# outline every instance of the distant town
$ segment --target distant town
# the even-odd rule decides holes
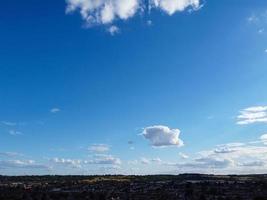
[[[145,199],[166,200],[251,200],[267,200],[267,175],[212,175],[190,174],[183,174],[179,175],[162,175],[140,176],[104,175],[106,176],[11,176],[0,176],[0,200],[89,200],[103,200],[107,199],[114,200],[141,200]]]

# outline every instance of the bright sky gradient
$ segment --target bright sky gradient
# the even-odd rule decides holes
[[[267,173],[267,0],[225,0],[221,1],[207,0],[150,0],[100,0],[97,4],[90,0],[26,1],[16,0],[0,1],[0,174],[16,175],[29,174],[147,174],[165,173],[172,174],[189,172],[228,174],[229,173]]]

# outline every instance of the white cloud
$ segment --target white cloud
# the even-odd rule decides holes
[[[110,149],[111,148],[107,145],[103,144],[93,144],[95,145],[91,145],[88,149],[90,151],[98,153],[108,152]]]
[[[115,157],[111,155],[106,155],[98,154],[100,155],[96,155],[95,154],[94,159],[86,161],[85,160],[85,164],[94,164],[115,165],[120,165],[122,163],[120,159]]]
[[[157,147],[178,146],[183,146],[183,141],[179,138],[180,132],[180,130],[178,129],[170,129],[169,127],[160,125],[156,125],[154,126],[146,127],[143,131],[142,135],[143,135],[145,139],[149,140],[152,146]]]
[[[31,169],[49,169],[49,167],[45,165],[39,164],[32,160],[0,160],[0,169]]]
[[[66,8],[67,13],[79,10],[82,17],[86,22],[88,25],[99,24],[108,24],[112,23],[115,19],[120,19],[125,20],[135,15],[137,11],[140,7],[140,3],[139,0],[97,0],[99,1],[93,0],[67,0],[67,10]]]
[[[13,136],[22,135],[22,132],[14,130],[10,130],[9,133],[9,134]]]
[[[59,108],[53,108],[49,111],[52,113],[57,113],[61,111]]]
[[[142,164],[146,165],[149,164],[150,164],[150,160],[146,158],[141,158],[141,160],[140,160]]]
[[[155,158],[151,159],[151,161],[159,164],[160,163],[162,163],[162,160],[159,158]]]
[[[179,156],[184,159],[188,159],[189,157],[189,156],[181,152],[180,151]]]
[[[261,142],[263,142],[266,146],[267,144],[267,134],[263,134],[263,136],[262,134],[260,138]]]
[[[51,159],[51,161],[52,163],[68,167],[80,168],[81,166],[81,160],[68,159],[60,158],[55,158]]]
[[[246,143],[234,142],[232,143],[231,143],[216,145],[219,147],[228,147],[226,148],[237,147],[244,146],[245,144]]]
[[[257,123],[267,123],[267,106],[255,106],[257,107],[252,107],[246,108],[240,111],[240,115],[237,116],[237,124],[242,125]]]
[[[0,152],[0,156],[11,157],[24,156],[22,154],[15,152]]]
[[[66,12],[69,13],[76,11],[79,11],[83,19],[89,27],[90,26],[100,24],[112,24],[116,20],[120,19],[121,20],[126,20],[132,17],[138,13],[146,11],[150,12],[152,8],[153,9],[158,9],[163,11],[171,15],[176,12],[180,12],[190,7],[196,10],[200,8],[200,0],[66,0],[67,5]]]
[[[194,9],[198,9],[200,6],[200,1],[198,0],[151,0],[150,3],[152,7],[155,7],[160,9],[164,11],[170,15],[171,15],[178,11],[183,11],[190,6]]]
[[[118,31],[120,31],[118,27],[114,25],[113,25],[108,28],[108,32],[112,35],[114,35],[118,33],[120,32]]]
[[[216,149],[215,148],[214,153],[231,153],[235,151],[234,149],[227,147],[220,147]]]

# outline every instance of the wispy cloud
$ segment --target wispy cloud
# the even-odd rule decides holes
[[[91,145],[88,149],[89,151],[97,153],[102,153],[107,152],[111,149],[110,148],[108,145],[104,144],[95,144]]]
[[[57,113],[61,111],[59,108],[53,108],[49,110],[51,111],[49,112],[53,113]]]
[[[0,152],[0,156],[9,157],[14,157],[23,156],[23,154],[15,152]]]
[[[120,158],[115,157],[111,155],[97,154],[99,155],[95,155],[93,159],[85,161],[85,164],[92,164],[109,165],[120,165],[122,162]]]
[[[267,106],[256,106],[254,107],[249,107],[244,109],[240,111],[240,115],[237,116],[237,124],[241,125],[257,123],[267,123]]]
[[[23,135],[23,133],[19,131],[13,130],[9,130],[9,134],[13,136]]]
[[[266,11],[258,12],[251,14],[247,19],[248,23],[252,25],[258,30],[258,34],[264,34],[265,32],[265,30],[267,26],[267,9]]]
[[[7,126],[16,126],[17,124],[18,123],[6,121],[2,121],[1,123]]]
[[[50,160],[52,163],[66,167],[80,168],[81,166],[82,161],[77,159],[76,160],[74,159],[70,159],[58,158],[54,158]]]
[[[51,169],[46,165],[36,163],[34,160],[0,160],[0,169],[14,169],[12,170],[21,169],[31,169],[46,170]]]

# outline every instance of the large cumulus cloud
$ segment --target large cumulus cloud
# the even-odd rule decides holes
[[[179,137],[180,134],[180,130],[178,129],[170,129],[169,127],[160,125],[154,125],[156,126],[151,126],[144,128],[142,135],[143,135],[145,139],[149,140],[152,146],[157,147],[176,146],[183,146],[184,143],[183,142]]]
[[[126,20],[132,17],[138,13],[149,11],[149,12],[153,9],[158,9],[170,15],[174,14],[176,12],[183,11],[190,7],[197,10],[200,6],[200,0],[66,0],[67,4],[66,12],[68,13],[76,11],[79,11],[83,19],[86,21],[87,25],[104,24],[111,24],[117,19]]]

